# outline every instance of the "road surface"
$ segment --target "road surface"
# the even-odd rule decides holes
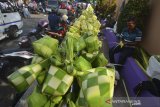
[[[25,35],[30,31],[35,28],[39,20],[43,19],[47,19],[48,18],[47,15],[41,14],[37,14],[39,15],[32,15],[31,18],[27,19],[23,19],[23,24],[24,24],[22,29],[23,31],[22,35],[20,36],[24,36]],[[18,38],[13,40],[11,40],[8,38],[6,39],[5,39],[1,41],[0,42],[0,50],[6,49],[13,48],[18,46]]]

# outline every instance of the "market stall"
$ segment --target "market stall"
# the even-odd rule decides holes
[[[112,100],[113,96],[114,89],[115,73],[114,67],[106,67],[108,61],[100,50],[102,46],[102,42],[98,38],[97,36],[99,32],[100,28],[100,24],[95,15],[91,6],[90,6],[85,10],[83,11],[81,16],[74,22],[73,26],[71,26],[66,34],[66,36],[61,44],[59,46],[58,40],[52,38],[47,36],[34,42],[33,41],[33,46],[35,54],[36,54],[31,64],[23,67],[19,69],[10,75],[9,74],[8,79],[18,92],[22,92],[26,90],[36,81],[38,82],[34,86],[33,92],[28,94],[29,96],[23,101],[27,103],[28,107],[53,107],[67,105],[70,107],[111,107],[113,103],[106,103],[107,99]]]

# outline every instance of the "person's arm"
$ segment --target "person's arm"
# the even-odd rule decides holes
[[[135,42],[139,42],[137,43],[141,42],[142,38],[142,33],[137,27],[137,35],[135,39]]]
[[[63,35],[53,32],[47,32],[47,34],[54,36],[55,36],[59,37]]]
[[[136,41],[132,42],[126,42],[125,40],[124,45],[133,46],[137,46],[139,42],[134,42]]]
[[[136,46],[142,41],[133,41],[135,42],[131,42],[127,43],[127,45]],[[140,38],[141,38],[141,37],[140,36]]]
[[[130,42],[125,41],[126,43],[124,44],[131,46],[136,46],[141,42],[142,36],[142,32],[138,29],[136,29],[136,32],[138,33],[135,34],[134,41],[128,41]]]
[[[124,43],[126,42],[124,41],[125,37],[128,33],[127,32],[127,28],[125,28],[121,31],[123,32],[119,35],[119,40],[123,42]]]
[[[134,40],[136,41],[131,41],[122,39],[122,40],[124,44],[125,45],[132,46],[136,46],[142,41],[138,41]]]
[[[142,38],[142,33],[137,27],[137,35],[135,39],[135,45],[137,45],[141,42]]]
[[[124,29],[122,32],[121,36],[120,37],[120,41],[124,44],[122,45],[135,46],[136,44],[136,42],[132,40],[133,41],[129,40],[128,39],[128,34],[129,36],[127,29]]]

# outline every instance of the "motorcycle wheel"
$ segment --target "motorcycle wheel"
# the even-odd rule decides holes
[[[17,26],[12,26],[9,28],[8,35],[11,39],[17,38],[19,35],[17,34],[18,28]]]

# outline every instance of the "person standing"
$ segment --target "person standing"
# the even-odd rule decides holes
[[[27,6],[25,5],[23,5],[23,9],[22,9],[24,17],[27,18],[31,18],[31,16]]]
[[[42,5],[43,11],[46,12],[46,0],[39,0],[39,1]]]
[[[52,11],[51,13],[50,13],[48,17],[49,23],[49,24],[51,31],[56,32],[57,32],[57,29],[59,25],[60,21],[60,16],[57,15],[57,11],[53,10]]]

